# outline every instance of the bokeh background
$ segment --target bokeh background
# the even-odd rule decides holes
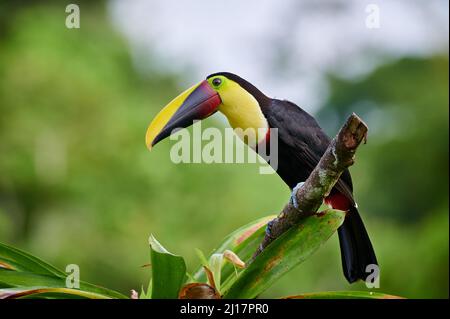
[[[449,247],[448,146],[449,121],[448,76],[448,1],[311,1],[132,1],[77,1],[81,11],[81,29],[65,28],[67,1],[0,1],[0,241],[22,248],[63,268],[71,262],[80,265],[82,279],[125,292],[147,284],[150,270],[140,266],[149,262],[148,236],[152,232],[169,250],[186,257],[190,271],[198,265],[195,248],[208,252],[230,231],[258,217],[278,212],[288,198],[290,192],[276,175],[259,175],[257,164],[174,164],[169,160],[170,140],[163,142],[150,153],[143,144],[146,128],[153,116],[170,100],[189,85],[216,71],[231,71],[248,79],[270,96],[292,100],[316,116],[326,131],[332,136],[351,111],[357,112],[370,126],[369,142],[358,151],[356,164],[351,168],[354,178],[355,194],[376,250],[381,267],[381,291],[412,298],[448,298]],[[275,297],[304,292],[336,290],[365,290],[364,284],[348,285],[341,273],[337,236],[334,236],[311,258],[287,275],[262,296]],[[377,4],[380,11],[380,28],[366,28],[368,3]],[[224,119],[218,114],[207,121],[208,125],[227,127]]]

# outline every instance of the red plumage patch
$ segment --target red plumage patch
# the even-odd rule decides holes
[[[335,209],[346,211],[350,210],[351,205],[351,201],[347,199],[344,195],[338,192],[331,194],[327,197],[325,198],[324,202],[328,205]]]

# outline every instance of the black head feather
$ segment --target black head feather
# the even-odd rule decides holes
[[[239,85],[253,96],[254,96],[260,105],[261,106],[268,106],[270,103],[271,99],[268,97],[252,84],[246,80],[235,74],[228,72],[217,72],[207,76],[207,80],[208,79],[215,76],[223,76],[239,84]]]

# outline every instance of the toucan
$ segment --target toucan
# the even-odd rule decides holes
[[[292,102],[268,97],[253,85],[239,76],[228,72],[218,72],[210,75],[204,80],[186,90],[173,100],[157,114],[149,126],[146,133],[146,144],[149,149],[165,138],[171,135],[174,130],[190,126],[195,121],[204,119],[219,111],[224,114],[231,126],[235,129],[245,129],[252,128],[260,132],[267,132],[256,136],[256,146],[268,142],[270,130],[274,128],[278,129],[278,161],[276,172],[292,191],[306,180],[318,162],[330,143],[330,139],[311,115]],[[347,211],[345,220],[338,230],[342,264],[344,275],[348,282],[352,283],[360,279],[365,280],[369,274],[366,266],[373,265],[378,265],[374,250],[354,200],[352,180],[349,171],[345,170],[328,196],[324,199],[325,203],[335,209]]]

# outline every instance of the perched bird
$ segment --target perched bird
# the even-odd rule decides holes
[[[201,120],[219,111],[225,115],[233,128],[248,129],[246,128],[263,129],[268,133],[273,128],[278,128],[278,164],[276,168],[277,173],[292,191],[301,182],[305,181],[317,164],[330,143],[330,139],[323,131],[314,118],[294,103],[284,100],[272,99],[264,94],[252,84],[237,75],[226,72],[210,74],[206,79],[188,89],[173,100],[154,118],[146,133],[146,143],[149,149],[157,143],[170,135],[174,129],[187,127],[193,124],[193,120]],[[346,279],[351,283],[360,279],[365,280],[368,275],[366,267],[372,264],[378,265],[372,245],[359,213],[352,193],[353,189],[350,173],[347,169],[342,175],[330,194],[325,199],[325,203],[336,209],[348,211],[344,222],[338,230],[343,271]],[[260,134],[256,137],[258,144],[268,142],[269,134]]]

